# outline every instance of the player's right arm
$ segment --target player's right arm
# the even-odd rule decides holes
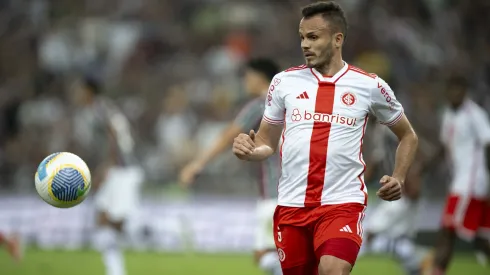
[[[261,161],[266,159],[274,154],[278,146],[283,127],[281,125],[271,124],[263,120],[261,123],[259,130],[257,134],[252,130],[247,134],[242,133],[235,138],[233,146],[233,153],[240,159],[250,161]]]
[[[265,104],[265,110],[261,124],[257,134],[252,130],[247,134],[243,133],[238,135],[235,139],[233,145],[233,152],[239,159],[251,161],[262,161],[274,154],[278,147],[278,145],[282,132],[286,109],[285,108],[284,100],[281,89],[281,74],[277,74],[271,82]]]

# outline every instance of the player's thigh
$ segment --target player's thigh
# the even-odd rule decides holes
[[[134,168],[117,168],[111,170],[108,174],[106,182],[104,184],[104,192],[100,197],[96,199],[99,203],[97,205],[102,206],[102,210],[108,214],[110,220],[114,222],[124,220],[136,210],[139,203],[139,197],[140,189],[143,178],[139,170]]]
[[[450,230],[454,230],[457,232],[458,236],[465,240],[470,241],[474,238],[479,228],[481,227],[482,219],[485,209],[485,201],[473,198],[469,196],[452,194],[448,197],[443,218],[443,227]]]
[[[478,233],[478,235],[490,241],[490,201],[487,201],[484,205],[484,210],[481,218],[480,227]]]
[[[273,249],[275,248],[274,233],[274,226],[273,221],[274,213],[276,206],[275,200],[262,200],[257,203],[256,211],[256,215],[257,221],[254,233],[255,233],[255,238],[254,251],[263,251]]]
[[[282,207],[278,207],[274,216],[274,238],[280,262],[285,275],[290,274],[296,274],[293,272],[285,272],[297,269],[303,269],[309,266],[315,266],[316,261],[314,253],[312,233],[307,227],[303,227],[284,224],[281,220],[280,209]]]
[[[376,207],[374,211],[369,213],[370,218],[366,221],[365,228],[367,232],[376,234],[380,233],[392,235],[406,235],[413,231],[413,227],[415,220],[417,211],[413,208],[417,205],[406,198],[399,199],[401,200],[391,202],[385,201],[381,201]]]
[[[349,263],[353,267],[356,260],[362,243],[363,229],[363,222],[365,206],[358,204],[345,204],[336,206],[328,211],[316,223],[314,231],[314,245],[316,257],[319,261],[323,256],[332,256]]]

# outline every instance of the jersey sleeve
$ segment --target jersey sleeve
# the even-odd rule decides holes
[[[478,107],[473,109],[472,115],[472,119],[474,127],[473,127],[476,132],[477,137],[479,142],[482,144],[490,145],[490,122],[488,116],[488,115],[482,108]]]
[[[280,76],[276,75],[271,82],[266,99],[263,120],[271,124],[284,124],[284,119],[285,107],[284,100],[281,94],[282,93],[281,84],[282,81]]]
[[[248,131],[254,128],[259,123],[263,116],[263,107],[262,100],[260,99],[258,100],[254,100],[245,105],[241,110],[235,119],[234,124],[244,131]]]
[[[388,126],[392,126],[396,124],[403,116],[404,111],[402,106],[395,96],[394,93],[390,87],[385,81],[378,77],[376,78],[377,82],[377,86],[371,93],[371,106],[370,110],[374,116],[376,116],[380,123]]]

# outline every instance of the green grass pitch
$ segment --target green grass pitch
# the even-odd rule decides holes
[[[200,254],[168,254],[146,253],[132,253],[126,253],[128,275],[181,275],[202,274],[225,275],[264,275],[254,266],[251,255]],[[13,275],[104,275],[103,265],[98,254],[91,251],[72,251],[74,252],[28,250],[22,264],[14,264],[3,250],[0,250],[0,274]],[[353,272],[354,275],[376,275],[380,274],[393,275],[403,275],[396,263],[385,257],[373,257],[369,256],[359,260]],[[457,255],[448,275],[455,275],[467,274],[472,275],[490,275],[490,268],[484,268],[478,265],[472,255]]]

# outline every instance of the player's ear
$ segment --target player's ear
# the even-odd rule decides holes
[[[335,33],[333,39],[333,43],[336,48],[341,48],[344,42],[344,35],[342,33],[338,32],[339,33]]]

